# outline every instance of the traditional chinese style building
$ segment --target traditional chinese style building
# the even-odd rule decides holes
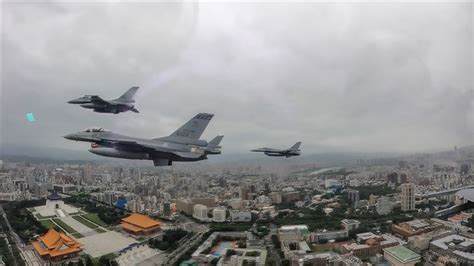
[[[122,219],[121,226],[124,230],[132,234],[139,235],[148,235],[154,233],[160,229],[160,222],[156,221],[145,215],[134,213],[127,217]]]
[[[57,232],[54,228],[50,228],[47,233],[42,236],[38,237],[37,241],[33,241],[32,244],[37,253],[44,259],[56,262],[74,257],[78,255],[82,250],[80,244],[72,238],[62,233]]]

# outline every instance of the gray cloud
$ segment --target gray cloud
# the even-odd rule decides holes
[[[300,139],[306,151],[367,151],[404,152],[437,150],[474,143],[473,50],[472,3],[333,3],[181,3],[3,3],[3,43],[2,143],[84,150],[85,144],[67,142],[61,136],[95,124],[121,133],[151,138],[167,135],[197,112],[212,112],[217,114],[204,135],[208,138],[221,133],[226,135],[224,146],[226,153],[243,152],[262,145],[284,147]],[[64,102],[84,94],[96,93],[106,98],[114,98],[133,85],[142,86],[136,98],[140,114],[128,113],[117,115],[96,114]],[[34,112],[38,120],[29,124],[24,117],[27,112]]]

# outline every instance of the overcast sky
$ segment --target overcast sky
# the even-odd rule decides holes
[[[1,98],[2,144],[86,150],[89,144],[67,141],[61,136],[92,126],[100,126],[126,135],[153,138],[167,135],[198,112],[207,112],[216,114],[202,137],[208,140],[218,134],[224,134],[223,149],[226,153],[242,153],[259,146],[288,147],[297,141],[303,141],[302,150],[307,153],[335,151],[390,152],[419,152],[443,150],[474,143],[473,44],[473,3],[332,3],[152,3],[143,4],[120,3],[58,3],[3,3],[2,67],[3,83]],[[116,98],[131,86],[141,86],[136,97],[139,114],[130,112],[117,115],[96,113],[65,102],[86,94],[97,94],[106,99]],[[35,113],[36,121],[30,124],[24,116],[29,112]]]

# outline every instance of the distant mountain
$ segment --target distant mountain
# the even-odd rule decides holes
[[[467,159],[474,159],[474,145],[472,145],[447,151],[431,153],[407,154],[385,153],[355,152],[333,152],[309,154],[302,154],[301,156],[289,158],[268,157],[261,154],[250,153],[234,153],[228,154],[224,153],[220,155],[209,156],[210,159],[199,163],[204,164],[224,166],[228,165],[253,166],[264,165],[268,166],[295,165],[309,165],[316,164],[319,166],[343,166],[358,165],[367,163],[374,164],[380,163],[387,164],[391,164],[398,163],[399,160],[450,160],[454,161],[460,158]],[[85,150],[79,151],[56,148],[30,147],[19,145],[4,145],[1,150],[0,159],[15,161],[26,161],[36,163],[42,162],[46,163],[50,163],[54,162],[59,163],[65,162],[78,164],[91,163],[107,163],[125,165],[149,165],[145,161],[118,159],[102,157],[90,153]]]
[[[414,154],[402,157],[401,159],[408,160],[434,161],[449,161],[453,162],[460,161],[470,161],[474,162],[474,145],[464,146],[465,147],[453,148],[452,150],[430,153],[424,153]]]
[[[21,145],[14,145],[8,144],[2,146],[0,158],[25,157],[34,158],[41,158],[47,160],[94,160],[94,155],[86,151],[78,151],[58,148],[25,146]]]

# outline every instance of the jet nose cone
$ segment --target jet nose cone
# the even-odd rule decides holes
[[[81,97],[74,99],[67,102],[67,103],[74,104],[80,104],[89,103],[90,101],[90,99],[84,97]]]
[[[65,139],[71,140],[75,140],[76,136],[75,138],[75,134],[70,134],[63,136]]]
[[[66,103],[73,104],[79,104],[83,102],[79,99],[74,99],[69,101]]]

